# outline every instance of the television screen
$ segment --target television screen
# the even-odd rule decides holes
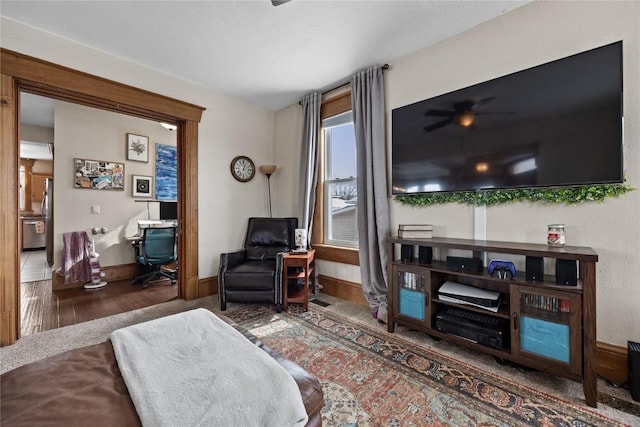
[[[601,183],[618,183],[623,182],[622,135],[622,41],[611,44],[392,110],[392,194],[464,191],[526,187],[568,186]]]

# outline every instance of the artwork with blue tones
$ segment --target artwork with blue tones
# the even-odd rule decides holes
[[[177,181],[177,147],[160,144],[156,144],[156,199],[161,200],[177,200],[178,196]]]

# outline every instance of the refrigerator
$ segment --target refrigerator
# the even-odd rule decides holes
[[[47,262],[49,266],[53,266],[53,192],[53,179],[47,178],[45,181],[45,186],[44,195],[42,203],[42,213],[45,224],[45,235],[46,233],[45,241]]]

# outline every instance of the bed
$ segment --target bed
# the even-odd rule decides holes
[[[119,349],[112,333],[111,339],[99,344],[72,350],[24,365],[1,375],[0,417],[3,426],[103,425],[108,426],[139,426],[144,424],[137,408],[139,397],[130,393],[131,384],[123,376],[129,369],[118,365]],[[324,402],[324,397],[319,380],[293,362],[275,352],[246,330],[224,316],[216,315],[216,319],[221,319],[236,330],[254,346],[267,354],[269,362],[275,361],[293,379],[306,414],[304,426],[322,426],[321,412]],[[244,399],[237,399],[239,408],[243,411],[252,409],[255,403]],[[171,396],[182,405],[185,398],[182,391],[172,391]],[[212,414],[226,409],[213,406],[206,410]],[[231,378],[242,378],[237,373],[239,367],[235,366]],[[216,396],[227,394],[225,390],[216,390]],[[246,390],[254,384],[241,384]],[[229,425],[233,425],[233,419],[229,419]]]

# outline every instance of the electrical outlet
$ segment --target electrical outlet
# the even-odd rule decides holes
[[[94,214],[99,214],[100,212],[100,205],[92,205],[91,208],[91,213]]]

